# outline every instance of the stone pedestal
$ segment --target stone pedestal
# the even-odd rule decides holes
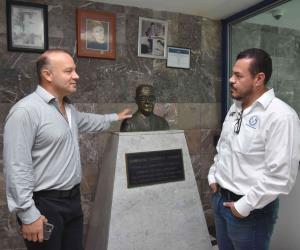
[[[90,221],[86,247],[87,250],[196,250],[206,250],[212,248],[192,167],[186,142],[184,132],[179,130],[169,130],[169,131],[114,133],[106,149],[105,159],[99,175],[97,190],[93,210]],[[127,179],[125,155],[130,153],[155,151],[181,149],[184,164],[185,180],[144,186],[132,188],[127,188]]]

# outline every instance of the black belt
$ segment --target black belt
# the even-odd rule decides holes
[[[42,191],[33,192],[33,198],[43,197],[56,198],[71,198],[78,194],[79,194],[80,190],[80,184],[76,184],[72,189],[68,190],[40,190]]]
[[[222,196],[223,197],[227,200],[230,201],[238,201],[239,199],[243,197],[243,195],[238,195],[230,191],[219,186],[218,191]]]

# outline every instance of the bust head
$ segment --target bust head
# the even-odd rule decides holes
[[[153,85],[143,84],[136,87],[136,94],[135,98],[138,109],[133,115],[132,118],[126,119],[122,122],[120,130],[122,132],[132,132],[151,131],[168,130],[169,128],[168,122],[164,118],[157,115],[153,113],[154,108],[155,104],[155,97]]]
[[[155,100],[154,89],[152,85],[142,84],[143,85],[139,85],[136,89],[136,98],[135,96],[136,103],[138,106],[138,111],[142,113],[143,115],[148,116],[153,113],[154,106],[155,104]]]

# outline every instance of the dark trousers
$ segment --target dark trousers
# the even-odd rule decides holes
[[[53,231],[49,240],[46,240],[41,243],[37,242],[30,242],[25,239],[25,243],[28,250],[83,250],[83,215],[81,206],[79,185],[76,190],[66,195],[68,191],[43,191],[34,194],[34,198],[35,204],[43,216],[44,215],[48,220],[48,222],[54,225]]]

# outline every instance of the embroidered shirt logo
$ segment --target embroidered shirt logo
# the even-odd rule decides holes
[[[251,117],[246,125],[254,129],[256,129],[258,125],[259,120],[257,116],[255,115]]]

